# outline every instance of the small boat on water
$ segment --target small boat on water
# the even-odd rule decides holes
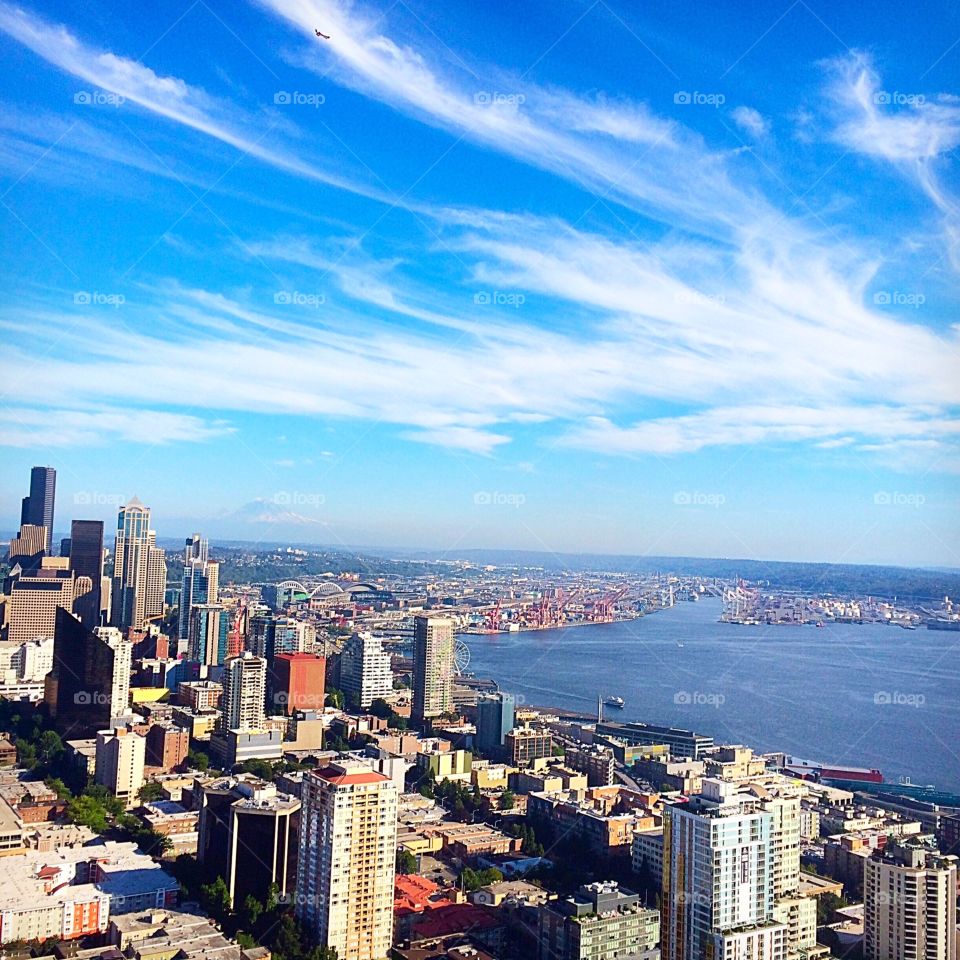
[[[604,699],[604,705],[620,709],[624,708],[625,703],[624,698],[617,696],[609,696]]]
[[[684,647],[684,643],[680,641],[677,641],[677,646],[678,648],[682,648]]]

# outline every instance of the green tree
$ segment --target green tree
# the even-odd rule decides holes
[[[68,800],[72,799],[72,793],[69,788],[62,779],[50,776],[46,778],[44,782],[47,787],[55,792],[58,798],[62,800]]]
[[[417,860],[414,854],[407,850],[402,849],[397,852],[396,859],[396,872],[405,875],[413,874],[417,872]]]
[[[507,789],[501,793],[498,803],[498,809],[502,811],[512,810],[515,806],[515,795],[511,790]]]
[[[257,758],[253,758],[243,762],[240,767],[241,772],[251,774],[265,781],[272,781],[274,774],[274,769],[272,764],[268,761]]]
[[[332,688],[326,692],[326,700],[328,705],[337,709],[343,709],[345,702],[344,693],[336,688]]]
[[[200,887],[200,901],[205,910],[218,921],[223,922],[229,914],[231,905],[231,900],[228,888],[223,878],[218,876],[212,883],[205,884]]]
[[[40,762],[46,766],[48,766],[56,762],[64,752],[64,746],[61,738],[54,730],[46,730],[40,736],[37,742],[36,749],[36,753]]]
[[[392,707],[383,698],[375,698],[368,709],[368,714],[384,719],[389,719],[393,713]]]
[[[210,762],[209,758],[205,752],[190,750],[187,756],[187,762],[190,767],[204,773],[209,768]]]
[[[271,945],[271,950],[276,960],[300,960],[304,953],[304,941],[300,928],[291,914],[285,913],[281,918],[278,925],[276,934]]]
[[[264,905],[252,895],[247,895],[243,902],[241,916],[242,921],[246,927],[254,928],[258,921],[264,910]]]
[[[17,752],[17,756],[19,765],[27,769],[33,769],[37,763],[37,753],[33,744],[27,740],[19,737],[14,741]]]
[[[108,824],[107,813],[102,804],[92,796],[83,795],[70,800],[67,809],[67,817],[73,823],[88,827],[96,833],[106,832]]]
[[[150,803],[162,799],[164,795],[164,787],[158,782],[153,781],[144,784],[138,792],[138,799],[143,803]]]

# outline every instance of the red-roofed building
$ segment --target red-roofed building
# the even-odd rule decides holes
[[[422,918],[413,922],[410,937],[411,946],[415,946],[419,941],[440,939],[457,934],[468,935],[498,954],[502,950],[505,933],[505,922],[496,910],[469,903],[457,903],[445,902],[425,912]]]
[[[306,773],[302,786],[300,865],[296,913],[312,939],[336,949],[339,960],[377,960],[389,954],[393,938],[394,889],[398,799],[396,787],[391,779],[359,760],[338,760]]]

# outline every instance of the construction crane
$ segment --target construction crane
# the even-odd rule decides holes
[[[485,629],[489,632],[498,632],[501,628],[501,599],[498,597],[493,607],[486,615],[485,622]]]

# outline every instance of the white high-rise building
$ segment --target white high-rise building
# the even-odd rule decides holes
[[[438,717],[453,710],[453,680],[455,673],[455,642],[453,621],[448,618],[417,616],[414,625],[414,661],[412,718],[418,722]]]
[[[744,792],[741,784],[707,778],[700,793],[685,804],[670,805],[664,829],[661,946],[663,960],[700,960],[707,955],[722,960],[763,956],[764,960],[786,960],[787,927],[774,919],[774,904],[772,814],[762,809],[758,796]]]
[[[122,726],[96,732],[95,781],[130,806],[137,802],[137,795],[144,782],[145,739]]]
[[[398,807],[397,789],[390,779],[361,761],[341,760],[306,774],[303,783],[296,913],[315,943],[335,948],[339,960],[381,960],[390,954],[393,932],[393,902]]]
[[[132,664],[132,643],[125,638],[119,629],[112,627],[96,627],[92,633],[108,644],[114,653],[113,675],[110,696],[110,717],[117,719],[130,716],[130,695]]]
[[[864,896],[864,960],[957,960],[958,951],[956,943],[958,858],[954,856],[941,856],[939,852],[918,842],[906,843],[889,842],[882,852],[878,852],[865,861]]]
[[[344,645],[340,660],[341,686],[347,697],[361,707],[368,708],[375,699],[388,697],[393,691],[393,678],[390,655],[384,651],[380,639],[368,633],[354,633]]]
[[[220,726],[221,732],[232,730],[250,731],[263,729],[265,721],[265,706],[267,661],[246,652],[227,661],[223,677]]]

